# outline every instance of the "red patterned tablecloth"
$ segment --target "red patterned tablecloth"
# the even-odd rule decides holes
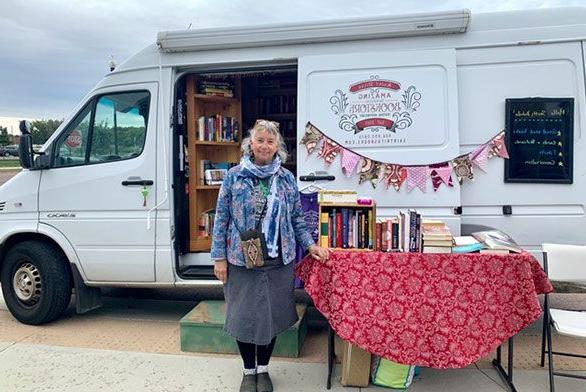
[[[325,316],[336,333],[342,338],[372,353],[399,363],[412,364],[436,368],[457,368],[464,367],[489,354],[507,339],[538,318],[542,313],[537,294],[552,292],[552,286],[537,261],[529,253],[502,255],[480,254],[431,254],[336,251],[325,264],[308,257],[297,266],[297,274],[305,283],[305,290],[312,298],[317,308]]]

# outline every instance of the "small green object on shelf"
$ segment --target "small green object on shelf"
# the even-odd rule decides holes
[[[180,321],[181,350],[191,352],[222,353],[239,353],[234,338],[226,334],[223,329],[225,317],[225,301],[202,301],[184,317]],[[299,357],[302,345],[307,332],[306,310],[307,306],[303,304],[297,304],[296,308],[299,319],[292,327],[278,335],[273,354],[274,356],[289,357]]]

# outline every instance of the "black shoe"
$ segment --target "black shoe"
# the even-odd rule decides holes
[[[254,373],[253,375],[244,375],[240,386],[239,392],[256,392],[257,390],[256,386],[257,382],[257,377]]]
[[[263,372],[265,373],[261,373],[257,374],[257,378],[256,383],[257,392],[273,392],[273,385],[270,377],[268,372]]]

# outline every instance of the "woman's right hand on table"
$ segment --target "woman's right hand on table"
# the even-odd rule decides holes
[[[227,265],[227,261],[225,260],[216,260],[214,263],[214,273],[217,278],[224,284],[227,282],[228,276]]]

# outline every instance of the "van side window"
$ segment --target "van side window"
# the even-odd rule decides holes
[[[129,159],[140,155],[144,148],[150,103],[150,93],[146,91],[136,91],[134,92],[114,93],[100,96],[89,102],[86,106],[75,118],[55,143],[55,156],[53,167],[63,167],[102,163]]]
[[[60,136],[56,143],[54,167],[78,166],[85,163],[88,137],[90,129],[92,106],[93,106],[91,101],[76,117],[69,125],[67,130]]]
[[[149,109],[150,95],[147,91],[105,95],[98,98],[91,141],[91,148],[89,158],[90,163],[108,162],[132,158],[141,154],[144,147]]]

